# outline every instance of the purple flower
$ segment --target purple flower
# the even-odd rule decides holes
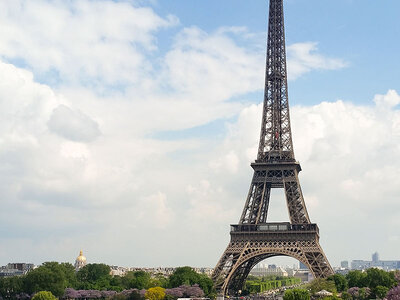
[[[349,289],[348,290],[347,292],[354,298],[358,298],[359,296],[359,292],[360,288],[358,287],[353,287]]]
[[[72,288],[66,288],[64,294],[63,298],[68,299],[74,299],[79,298],[79,292]]]
[[[386,299],[389,300],[400,300],[400,285],[399,285],[395,287],[390,290],[389,291],[386,296]]]

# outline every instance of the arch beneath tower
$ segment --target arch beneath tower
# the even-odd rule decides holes
[[[221,290],[221,294],[226,295],[236,295],[238,291],[243,289],[245,281],[249,274],[252,268],[262,261],[269,258],[279,256],[284,256],[293,258],[299,261],[305,265],[313,274],[315,277],[312,265],[309,262],[303,251],[297,247],[290,247],[278,249],[277,248],[271,249],[266,248],[254,249],[247,249],[233,266],[229,273],[225,279],[224,283]]]

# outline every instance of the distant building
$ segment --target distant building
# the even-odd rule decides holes
[[[311,282],[309,281],[313,280],[313,276],[311,272],[308,270],[297,270],[299,271],[295,271],[293,276],[296,278],[300,278],[302,282]]]
[[[364,270],[370,268],[378,268],[382,269],[386,271],[395,270],[400,270],[400,261],[394,261],[396,260],[390,261],[384,261],[379,259],[379,255],[376,251],[372,256],[372,261],[357,260],[353,260],[351,263],[351,269],[356,270]]]
[[[128,268],[124,267],[114,266],[110,266],[110,275],[115,276],[125,276],[126,274],[129,270]]]
[[[347,261],[341,261],[341,268],[349,268],[349,262]]]
[[[26,273],[34,268],[34,264],[28,263],[8,263],[7,266],[4,266],[0,268],[0,277],[4,277],[15,276],[25,275]]]
[[[337,269],[334,269],[335,273],[337,274],[346,275],[348,274],[350,270],[347,268],[341,268]]]
[[[261,277],[270,276],[279,276],[288,277],[288,273],[281,267],[274,265],[268,265],[267,269],[264,265],[258,265],[250,271],[250,275]]]
[[[83,253],[81,249],[79,256],[76,258],[75,263],[75,270],[77,271],[86,265],[86,258],[87,257],[83,256]]]

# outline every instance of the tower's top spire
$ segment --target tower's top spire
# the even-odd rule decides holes
[[[259,162],[265,162],[294,161],[294,157],[291,132],[290,123],[288,97],[285,41],[283,0],[270,0],[267,51],[265,89],[262,122],[260,141],[257,160]]]

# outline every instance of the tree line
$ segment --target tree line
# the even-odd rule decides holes
[[[346,275],[336,274],[331,276],[326,279],[316,279],[307,285],[300,289],[287,290],[284,295],[284,300],[308,300],[316,296],[318,292],[325,290],[333,294],[332,296],[326,296],[322,299],[329,300],[334,300],[338,299],[349,300],[356,300],[379,299],[396,300],[400,299],[400,272],[388,272],[375,268],[370,268],[363,272],[357,270],[351,271]]]
[[[185,296],[191,297],[190,292],[198,297],[203,296],[212,297],[215,293],[212,280],[206,274],[199,274],[189,267],[185,267],[177,268],[168,278],[159,273],[153,276],[146,272],[142,271],[132,271],[128,272],[123,276],[114,276],[110,275],[110,267],[104,264],[88,264],[76,272],[72,264],[68,263],[47,262],[23,276],[6,277],[0,278],[0,300],[29,300],[36,294],[42,291],[47,291],[56,297],[68,299],[87,299],[112,298],[115,300],[139,300],[148,297],[147,299],[158,300],[164,299],[171,300]],[[156,297],[150,293],[159,295]],[[162,294],[162,298],[157,298]],[[150,292],[148,295],[144,294]]]

